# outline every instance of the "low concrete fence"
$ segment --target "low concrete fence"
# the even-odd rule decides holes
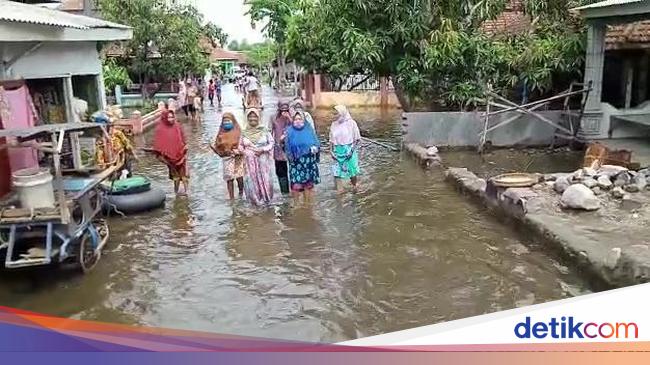
[[[156,110],[144,115],[144,116],[138,111],[132,113],[129,119],[124,119],[117,123],[122,126],[130,129],[134,135],[140,135],[155,127],[160,119],[161,111],[162,110],[158,109]]]
[[[320,92],[320,99],[315,106],[318,108],[331,108],[340,104],[350,107],[377,107],[381,106],[381,95],[379,91],[343,91],[339,92]],[[395,92],[389,92],[386,107],[400,108],[401,106]]]
[[[144,101],[141,94],[125,93],[122,91],[121,87],[117,86],[115,90],[115,102],[123,107],[127,108],[134,107],[140,107],[144,105]],[[167,102],[171,98],[176,98],[178,93],[161,92],[154,95],[152,99],[154,103],[163,102]]]
[[[403,114],[403,138],[405,143],[418,143],[424,146],[453,147],[473,147],[478,146],[480,139],[479,135],[484,129],[484,120],[479,112],[408,112]],[[552,144],[556,128],[533,117],[524,115],[515,121],[505,126],[496,129],[488,134],[487,140],[494,146],[504,147],[509,146],[539,146]],[[552,121],[561,122],[561,111],[542,111],[541,114]],[[491,126],[516,115],[516,111],[491,117]]]

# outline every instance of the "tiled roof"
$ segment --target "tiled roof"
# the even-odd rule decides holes
[[[217,47],[213,49],[213,50],[210,56],[210,61],[231,60],[236,61],[239,63],[246,63],[247,61],[246,56],[240,52],[236,52],[225,50],[222,48]]]
[[[505,11],[492,20],[488,20],[483,23],[480,29],[487,34],[493,36],[498,36],[515,35],[520,34],[530,29],[531,25],[531,18],[522,12],[516,11]]]
[[[523,13],[523,6],[521,0],[511,0],[507,6],[505,11],[492,20],[485,21],[481,27],[482,31],[489,35],[497,37],[521,34],[531,28],[531,17]],[[637,48],[650,48],[650,20],[626,24],[608,26],[608,30],[606,36],[606,45],[607,49]],[[614,6],[615,4],[632,3],[640,0],[612,0],[607,2],[592,4],[603,6]]]
[[[645,1],[647,0],[606,0],[604,1],[599,2],[592,4],[591,4],[576,8],[576,10],[582,10],[599,8],[603,8],[615,6],[635,3]]]
[[[633,48],[641,48],[650,47],[650,20],[643,21],[627,24],[609,26],[606,36],[606,44],[608,49]]]
[[[61,4],[59,8],[57,9],[64,11],[77,11],[84,10],[84,0],[61,0]]]

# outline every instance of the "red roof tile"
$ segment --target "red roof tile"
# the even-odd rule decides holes
[[[75,11],[84,10],[84,0],[61,0],[61,5],[59,9],[59,10],[68,11]]]
[[[650,48],[650,20],[647,20],[638,22],[620,25],[608,26],[608,30],[606,36],[606,43],[607,49],[634,48]]]

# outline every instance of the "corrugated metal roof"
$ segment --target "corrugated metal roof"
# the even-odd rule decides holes
[[[62,27],[81,29],[98,28],[113,28],[130,29],[127,26],[90,17],[70,14],[62,11],[54,10],[39,6],[4,0],[0,0],[0,20],[25,23]]]
[[[625,5],[640,2],[647,1],[645,0],[606,0],[600,2],[576,8],[575,10],[585,10],[590,9],[603,8],[620,5]]]

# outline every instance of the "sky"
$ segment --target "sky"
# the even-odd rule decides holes
[[[221,27],[229,36],[229,43],[233,40],[241,41],[245,39],[250,43],[259,42],[264,39],[262,34],[257,30],[252,29],[249,17],[244,15],[247,9],[244,5],[244,0],[195,0],[196,7],[202,12],[207,20],[212,22]]]

